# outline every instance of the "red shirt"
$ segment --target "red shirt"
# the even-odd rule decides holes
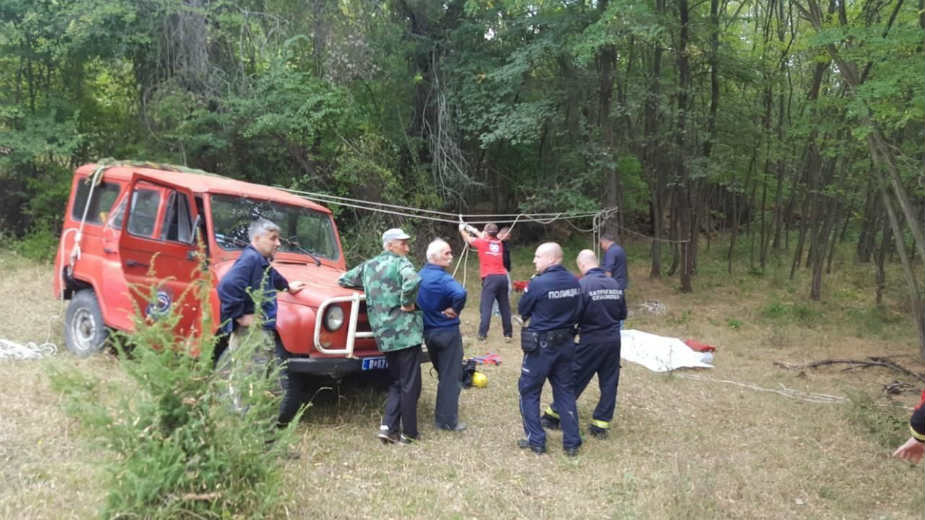
[[[503,275],[507,273],[503,264],[503,246],[501,241],[496,239],[483,239],[479,238],[472,241],[470,245],[478,251],[480,267],[480,278],[484,279],[486,276],[498,274]]]

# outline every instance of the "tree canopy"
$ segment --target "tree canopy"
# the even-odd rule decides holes
[[[898,253],[921,328],[923,280],[915,266],[925,255],[923,232],[923,123],[925,116],[922,1],[895,0],[557,0],[388,0],[0,0],[0,188],[4,193],[0,229],[18,236],[35,229],[57,229],[73,167],[105,156],[177,163],[247,180],[434,209],[503,212],[620,207],[606,227],[619,234],[632,230],[652,236],[651,275],[679,275],[682,290],[692,290],[698,248],[717,231],[729,232],[729,270],[747,257],[748,269],[760,271],[771,256],[788,254],[794,268],[813,272],[809,296],[818,299],[837,242],[854,241],[859,261],[882,264]]]

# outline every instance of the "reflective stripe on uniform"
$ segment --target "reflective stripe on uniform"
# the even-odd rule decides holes
[[[919,441],[924,442],[925,442],[925,435],[918,433],[915,429],[910,426],[910,430],[912,437],[913,437]]]
[[[552,417],[558,420],[560,417],[558,413],[550,407],[547,407],[545,411],[544,410],[544,415],[547,415]]]
[[[601,429],[609,429],[609,422],[595,419],[591,421],[591,424]]]

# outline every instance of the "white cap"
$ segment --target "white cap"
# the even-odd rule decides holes
[[[398,228],[393,228],[384,232],[382,236],[382,241],[384,245],[394,240],[398,240],[407,239],[411,238],[410,235],[406,234],[402,229]]]

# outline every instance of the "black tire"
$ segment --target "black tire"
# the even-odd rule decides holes
[[[108,331],[104,323],[101,309],[93,291],[89,289],[83,289],[75,292],[66,311],[64,327],[64,335],[67,348],[77,357],[86,358],[100,351],[104,346],[108,335]]]

